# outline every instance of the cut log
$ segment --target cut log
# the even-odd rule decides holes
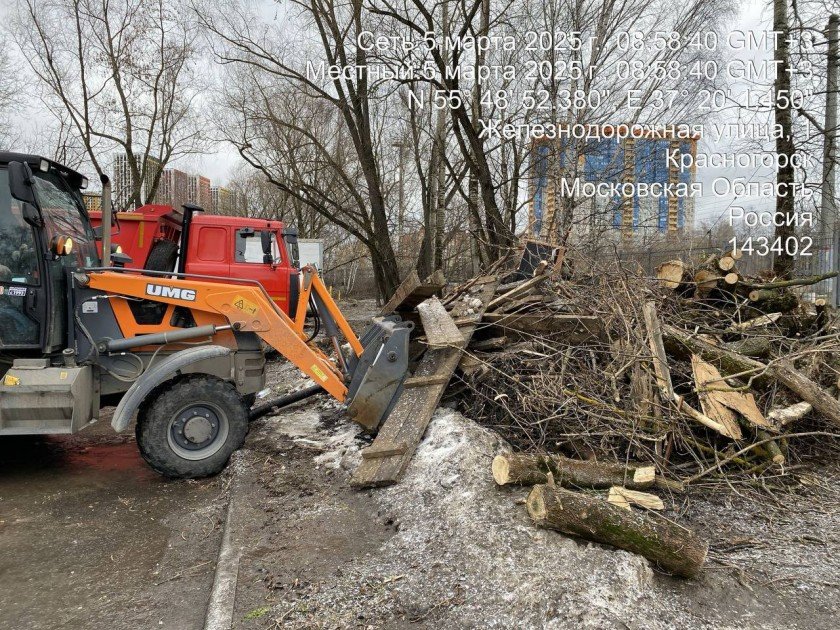
[[[663,333],[669,340],[693,353],[698,354],[705,360],[716,364],[726,374],[752,373],[766,380],[777,380],[804,401],[809,403],[828,421],[836,426],[840,426],[840,402],[829,394],[826,390],[799,372],[788,362],[779,360],[765,364],[753,359],[739,355],[724,348],[710,344],[670,325],[663,325]]]
[[[731,286],[735,285],[740,281],[740,276],[735,272],[731,272],[726,274],[723,278],[724,284]]]
[[[530,493],[526,503],[528,512],[536,525],[597,542],[611,545],[643,556],[667,572],[684,577],[692,577],[698,574],[706,558],[708,547],[693,532],[663,518],[639,512],[628,511],[610,504],[602,499],[546,485],[535,485]]]
[[[778,289],[787,288],[795,286],[807,286],[836,277],[840,272],[836,271],[825,274],[794,279],[777,281],[766,283],[754,283],[745,285],[752,289]]]
[[[779,312],[776,312],[763,315],[746,321],[733,324],[726,330],[733,332],[745,331],[754,328],[767,326],[777,321],[783,314]]]
[[[760,440],[769,440],[762,445],[763,450],[767,451],[768,457],[773,463],[781,465],[785,463],[785,457],[776,441],[771,439],[772,437],[765,431],[758,431],[756,437]]]
[[[664,510],[665,507],[663,501],[658,496],[648,493],[631,490],[621,486],[614,486],[610,488],[607,499],[609,503],[625,509],[630,510],[632,505],[654,510]]]
[[[685,263],[681,260],[677,259],[664,262],[657,267],[656,274],[661,286],[667,289],[676,290],[682,285],[686,284],[688,280],[688,276]]]
[[[417,307],[429,347],[435,349],[450,347],[464,347],[464,338],[450,315],[437,297],[433,297],[422,302]]]
[[[768,420],[772,421],[775,425],[781,428],[791,423],[798,421],[813,410],[812,404],[805,402],[800,402],[788,407],[775,409],[771,410],[767,415]]]
[[[722,256],[718,261],[717,266],[721,271],[728,272],[732,270],[735,266],[736,261],[733,257],[729,256]]]
[[[739,354],[754,358],[767,358],[771,352],[771,346],[770,339],[766,337],[760,337],[755,336],[744,338],[740,340],[724,344],[724,347]]]
[[[721,279],[719,275],[713,271],[705,269],[699,269],[694,275],[694,281],[696,285],[697,294],[701,297],[707,296],[710,292],[716,288],[717,282]]]
[[[496,455],[492,463],[492,471],[494,479],[498,485],[533,485],[547,482],[549,472],[557,484],[568,487],[603,489],[618,485],[637,490],[651,488],[655,482],[655,468],[648,464],[633,464],[627,465],[611,462],[600,462],[592,460],[577,460],[557,455],[544,455],[525,453]]]
[[[786,312],[796,308],[799,304],[799,299],[795,294],[784,291],[769,289],[754,289],[749,292],[748,296],[752,307],[768,312]]]

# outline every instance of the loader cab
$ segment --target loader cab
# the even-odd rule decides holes
[[[74,171],[52,161],[35,155],[0,152],[0,354],[10,357],[51,355],[67,347],[68,333],[69,274],[84,267],[99,265],[95,236],[85,211],[80,191],[86,184],[86,179]]]

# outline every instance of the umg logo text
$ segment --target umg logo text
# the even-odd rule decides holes
[[[195,301],[196,297],[196,292],[193,290],[149,283],[146,288],[146,294],[152,296],[178,299],[186,301]]]

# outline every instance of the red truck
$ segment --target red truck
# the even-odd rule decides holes
[[[282,222],[249,218],[205,214],[198,205],[186,204],[180,212],[169,205],[148,204],[130,212],[116,212],[116,224],[112,239],[132,261],[131,266],[152,271],[170,271],[195,275],[212,276],[222,282],[229,278],[245,278],[259,281],[271,297],[284,312],[294,318],[295,314],[289,312],[290,304],[297,304],[299,293],[299,261],[296,229],[285,226]],[[93,211],[89,215],[94,228],[101,226],[101,212]]]

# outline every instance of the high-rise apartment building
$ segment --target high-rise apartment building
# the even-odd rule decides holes
[[[182,205],[189,201],[189,181],[190,177],[186,172],[176,169],[165,169],[162,175],[160,184],[155,199],[155,203],[170,205],[176,209],[180,209]]]
[[[152,157],[147,157],[144,162],[142,155],[134,153],[134,159],[138,165],[139,175],[142,179],[139,188],[139,199],[132,198],[136,187],[135,177],[132,172],[128,154],[123,153],[115,155],[113,170],[112,197],[114,208],[119,211],[132,210],[150,200],[150,195],[155,179],[160,171],[161,167],[160,161]]]
[[[188,200],[192,203],[197,204],[206,210],[210,210],[212,206],[211,191],[211,184],[210,179],[200,175],[191,175],[188,179]]]

